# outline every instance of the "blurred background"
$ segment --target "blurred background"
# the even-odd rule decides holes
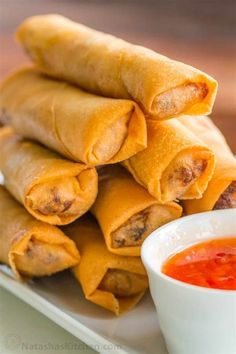
[[[14,40],[14,32],[19,23],[26,17],[37,14],[58,13],[97,29],[114,34],[137,44],[143,45],[172,58],[186,63],[205,71],[217,79],[219,83],[218,95],[212,117],[217,125],[221,128],[235,154],[236,152],[236,0],[120,0],[0,0],[0,75],[1,79],[13,69],[27,62],[27,58]]]

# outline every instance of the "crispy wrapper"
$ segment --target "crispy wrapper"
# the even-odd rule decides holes
[[[73,268],[74,275],[80,283],[84,292],[86,299],[111,311],[118,315],[134,307],[142,297],[148,285],[148,279],[140,258],[136,257],[128,257],[116,255],[109,252],[105,244],[103,236],[96,221],[85,216],[79,219],[74,223],[62,228],[70,238],[71,237],[79,248],[81,255],[81,263]]]
[[[193,199],[200,198],[207,187],[214,171],[215,163],[214,153],[207,146],[180,123],[175,119],[161,122],[147,121],[148,139],[148,145],[146,149],[122,163],[131,173],[138,183],[142,185],[158,200],[162,202],[172,201],[178,199]]]
[[[85,92],[73,86],[44,76],[32,68],[24,68],[14,73],[4,81],[1,87],[0,102],[1,119],[4,124],[13,126],[18,133],[25,137],[33,139],[38,141],[68,158],[76,161],[80,161],[93,166],[108,163],[114,163],[126,159],[146,147],[146,123],[144,115],[136,103],[129,100],[119,100],[96,96]]]
[[[9,265],[15,274],[20,279],[27,277],[36,277],[50,275],[76,265],[80,259],[79,253],[73,241],[63,234],[64,233],[56,227],[34,219],[20,204],[13,199],[3,186],[0,186],[0,262]]]
[[[37,219],[51,224],[60,225],[68,224],[86,212],[92,206],[97,194],[97,173],[95,168],[86,166],[85,164],[69,161],[57,154],[41,146],[30,141],[26,141],[14,133],[11,127],[4,127],[0,129],[0,168],[5,178],[5,186],[17,200],[23,204],[30,214],[31,214]]]
[[[188,65],[170,59],[141,46],[136,46],[110,35],[96,31],[71,21],[59,15],[45,15],[32,17],[23,22],[16,34],[17,39],[30,57],[41,70],[55,77],[72,82],[91,92],[109,97],[120,98],[131,98],[141,105],[147,114],[151,115],[157,119],[165,119],[180,115],[181,113],[193,115],[210,113],[213,105],[217,89],[217,83],[214,79],[202,72]]]
[[[115,165],[105,167],[99,171],[99,190],[97,198],[91,209],[91,211],[97,219],[103,232],[105,240],[108,250],[114,253],[127,256],[139,256],[141,246],[145,238],[153,231],[162,225],[181,216],[182,212],[182,208],[176,202],[169,202],[162,204],[153,197],[139,184],[133,179],[132,175],[128,173],[125,169],[120,166]]]
[[[184,201],[184,209],[187,214],[191,214],[215,209],[236,208],[236,161],[223,135],[220,131],[214,124],[209,117],[196,116],[198,117],[182,117],[178,120],[205,143],[214,151],[216,158],[216,167],[212,178],[208,185],[208,186],[201,199],[188,201]]]

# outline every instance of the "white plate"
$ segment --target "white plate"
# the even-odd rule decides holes
[[[90,346],[97,349],[100,353],[133,354],[167,354],[163,338],[161,334],[154,306],[151,298],[148,293],[139,304],[132,310],[126,314],[117,318],[107,311],[85,300],[79,285],[69,272],[65,272],[51,277],[47,277],[32,281],[27,284],[21,283],[15,280],[11,272],[6,266],[0,265],[0,286],[2,286],[46,316],[78,338]]]

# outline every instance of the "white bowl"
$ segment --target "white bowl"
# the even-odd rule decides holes
[[[236,237],[236,209],[227,209],[201,213],[181,218],[177,220],[165,225],[152,233],[145,241],[142,247],[141,256],[149,277],[151,294],[157,310],[161,328],[164,335],[169,353],[174,354],[236,354],[236,291],[226,290],[211,289],[188,284],[174,279],[162,273],[162,265],[170,255],[194,244],[210,239],[215,238]]]

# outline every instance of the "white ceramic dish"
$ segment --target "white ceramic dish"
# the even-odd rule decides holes
[[[231,291],[206,288],[188,284],[175,280],[163,274],[161,270],[164,262],[171,255],[193,244],[204,241],[208,239],[236,236],[236,209],[229,209],[227,210],[220,210],[197,214],[182,218],[165,225],[152,233],[145,241],[142,247],[142,259],[148,273],[151,293],[155,303],[160,320],[160,324],[164,334],[169,352],[173,354],[236,354],[236,291]]]
[[[107,311],[85,300],[79,285],[74,279],[68,271],[48,278],[44,278],[25,284],[18,282],[13,278],[10,270],[5,266],[0,265],[0,286],[2,286],[46,316],[100,353],[133,354],[167,354],[163,338],[161,334],[154,305],[148,293],[136,308],[124,315],[118,318],[111,314]]]

